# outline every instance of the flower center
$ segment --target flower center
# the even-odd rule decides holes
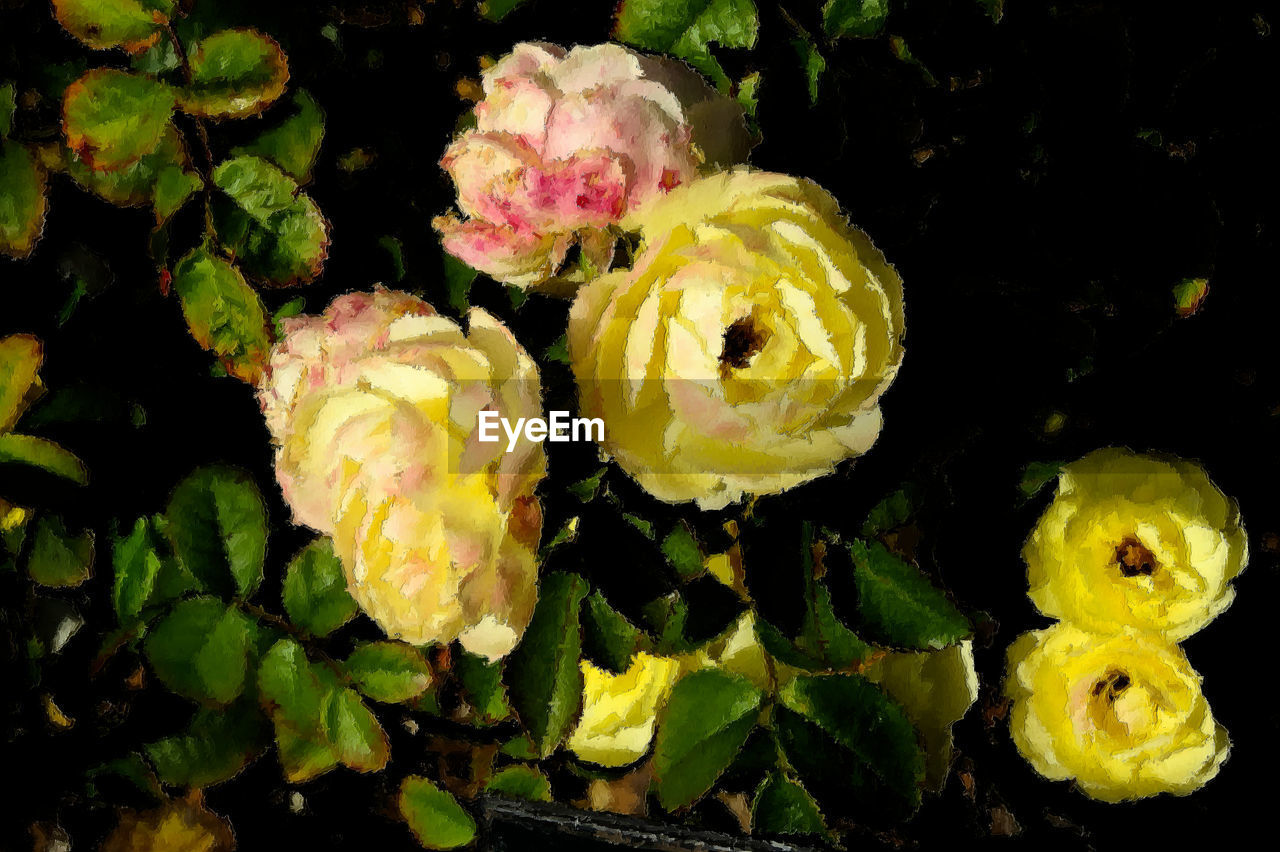
[[[1153,574],[1158,566],[1155,556],[1151,551],[1134,537],[1127,537],[1116,547],[1115,560],[1123,576],[1127,577],[1144,576],[1149,576]]]
[[[1092,695],[1103,699],[1108,703],[1113,703],[1131,684],[1130,677],[1124,671],[1113,669],[1107,672],[1102,679],[1098,680],[1092,688]]]
[[[767,332],[756,324],[753,318],[745,317],[734,322],[727,327],[724,334],[722,351],[719,359],[724,368],[733,369],[741,369],[748,366],[752,357],[762,350],[768,338]]]

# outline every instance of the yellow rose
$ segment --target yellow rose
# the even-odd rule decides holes
[[[339,297],[322,316],[294,318],[275,349],[260,394],[266,418],[277,444],[277,477],[297,520],[332,535],[354,600],[391,636],[415,644],[459,640],[467,650],[494,660],[515,647],[531,616],[536,594],[536,549],[541,526],[540,506],[534,491],[546,468],[542,445],[521,438],[510,453],[506,441],[480,442],[478,424],[480,411],[493,411],[512,420],[541,415],[537,367],[507,329],[480,309],[469,313],[467,332],[412,295],[380,290]]]
[[[1169,641],[1180,641],[1203,627],[1230,604],[1235,594],[1230,582],[1247,563],[1247,540],[1236,507],[1195,464],[1179,460],[1167,461],[1114,448],[1098,450],[1065,467],[1060,477],[1057,496],[1036,526],[1024,549],[1032,600],[1042,612],[1104,633],[1129,626],[1161,633]]]
[[[902,281],[865,234],[846,225],[835,200],[815,183],[787,176],[740,169],[692,181],[646,209],[639,221],[645,243],[632,268],[605,274],[580,290],[571,309],[568,342],[584,415],[605,421],[604,447],[649,493],[671,502],[695,500],[704,508],[720,507],[747,494],[776,493],[830,472],[838,462],[869,450],[882,425],[878,400],[895,375],[903,355]]]
[[[568,748],[583,760],[609,767],[620,767],[634,762],[647,754],[654,732],[657,714],[683,670],[679,660],[638,652],[627,670],[615,675],[583,660],[580,665],[584,680],[582,714],[567,743]]]
[[[1110,802],[1146,797],[1166,792],[1184,796],[1214,778],[1230,750],[1226,729],[1216,723],[1201,690],[1201,679],[1178,646],[1164,643],[1158,636],[1133,630],[1107,635],[1091,634],[1069,623],[1060,623],[1048,629],[1024,634],[1010,648],[1006,693],[1013,701],[1010,718],[1012,735],[1018,749],[1040,774],[1054,780],[1074,779],[1087,796]]]

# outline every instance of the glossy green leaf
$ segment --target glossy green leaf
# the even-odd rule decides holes
[[[317,733],[301,734],[297,729],[274,718],[274,730],[277,750],[286,779],[291,783],[302,783],[325,773],[339,765],[339,756],[326,736]]]
[[[671,810],[689,805],[707,792],[736,756],[755,725],[763,695],[757,688],[743,678],[714,669],[705,669],[686,676],[676,684],[659,718],[653,763],[657,793],[663,808]]]
[[[283,584],[283,605],[291,621],[297,626],[316,636],[325,636],[350,621],[358,613],[358,606],[347,590],[347,585],[341,562],[334,554],[332,540],[322,536],[308,545],[288,564]]]
[[[117,169],[95,170],[82,160],[70,158],[67,163],[67,171],[78,184],[116,206],[154,205],[158,222],[167,219],[195,192],[203,186],[203,182],[193,168],[181,135],[175,126],[168,124],[156,149],[130,164]]]
[[[689,579],[703,573],[704,568],[702,551],[695,537],[687,525],[682,523],[675,526],[662,541],[661,548],[664,555],[672,566],[683,579]]]
[[[274,165],[259,157],[244,155],[223,162],[213,171],[213,181],[231,202],[214,207],[215,225],[221,242],[235,253],[238,261],[251,276],[282,286],[309,282],[318,277],[328,253],[328,224],[311,198],[299,190],[296,182]]]
[[[243,597],[251,596],[262,580],[267,530],[266,514],[260,493],[249,476],[244,471],[218,466],[199,468],[181,482],[174,492],[166,509],[167,534],[179,559],[206,588],[225,595],[234,592]]]
[[[907,485],[886,496],[871,509],[862,527],[862,536],[870,538],[894,530],[906,524],[915,513],[919,497],[916,487]]]
[[[809,99],[811,104],[817,104],[821,80],[826,68],[826,60],[814,42],[807,34],[792,40],[791,44],[800,61],[806,77]]]
[[[178,787],[206,787],[233,778],[261,751],[265,743],[266,727],[261,710],[247,697],[226,708],[203,708],[195,714],[185,732],[147,744],[144,748],[162,782]]]
[[[586,658],[609,671],[620,673],[628,668],[633,656],[640,647],[643,638],[640,630],[609,604],[607,600],[597,591],[593,591],[586,599],[583,626],[583,650]]]
[[[768,835],[824,835],[826,831],[825,823],[817,803],[803,787],[780,772],[773,772],[762,782],[755,795],[751,808],[753,833]]]
[[[669,53],[684,59],[715,82],[724,91],[728,90],[731,81],[709,51],[712,43],[728,48],[750,49],[754,47],[760,26],[758,10],[753,0],[627,0],[620,6],[613,35],[620,41],[647,50]]]
[[[313,670],[302,645],[290,638],[278,640],[264,655],[259,666],[258,680],[259,696],[264,708],[268,710],[277,724],[277,731],[282,723],[304,737],[314,739],[322,733],[322,712],[329,691]]]
[[[283,94],[289,77],[288,63],[284,52],[274,39],[253,29],[230,29],[214,33],[200,40],[188,54],[192,80],[178,91],[178,102],[185,112],[212,118],[237,118],[258,114]]]
[[[550,782],[544,774],[533,766],[515,765],[501,769],[490,778],[485,787],[485,792],[531,801],[551,802],[553,800]]]
[[[318,155],[324,134],[324,115],[319,105],[307,91],[299,90],[293,96],[289,105],[291,111],[282,121],[262,133],[253,141],[247,145],[233,149],[232,155],[254,155],[270,161],[299,182],[308,181]]]
[[[483,17],[491,21],[500,21],[521,6],[526,4],[530,0],[481,0],[480,7],[480,12]]]
[[[829,0],[823,7],[823,28],[828,35],[834,38],[849,36],[863,38],[875,36],[882,30],[887,17],[889,4],[888,0]]]
[[[398,642],[385,641],[361,644],[348,656],[343,665],[358,691],[379,702],[394,703],[407,701],[421,694],[432,684],[431,671],[421,653],[413,646]]]
[[[542,578],[535,612],[519,646],[510,657],[506,666],[506,676],[511,702],[544,758],[553,752],[567,733],[581,703],[582,677],[578,664],[581,647],[580,605],[587,592],[587,584],[583,578],[575,574],[553,573]]]
[[[428,849],[439,850],[456,848],[467,845],[475,839],[477,829],[475,821],[450,793],[441,789],[427,779],[419,776],[410,776],[403,781],[398,799],[400,812],[421,845]]]
[[[857,675],[800,676],[781,689],[776,717],[785,752],[804,780],[808,774],[822,774],[817,780],[829,785],[832,774],[839,778],[840,786],[869,803],[885,796],[887,801],[913,808],[919,804],[925,757],[918,744],[916,732],[902,708],[871,682]],[[803,724],[814,726],[824,737],[815,737]],[[841,749],[836,753],[824,744],[828,738]]]
[[[26,147],[10,140],[0,139],[0,254],[21,258],[30,254],[42,233],[47,207],[47,191],[45,171]]]
[[[325,715],[325,733],[339,762],[360,772],[371,772],[378,771],[385,767],[389,759],[389,742],[385,732],[374,715],[354,690],[340,687],[332,690],[328,698]]]
[[[98,50],[121,47],[130,52],[142,50],[160,39],[164,27],[174,12],[175,2],[171,0],[53,0],[53,10],[58,21],[66,30],[86,45]]]
[[[156,527],[157,520],[143,517],[138,519],[128,535],[115,540],[113,548],[113,572],[112,602],[119,622],[124,624],[140,615],[144,609],[179,597],[188,592],[202,590],[198,582],[171,554]]]
[[[186,697],[224,706],[236,699],[243,691],[248,670],[251,634],[249,619],[240,611],[213,597],[202,596],[181,601],[150,631],[145,642],[145,652],[160,680],[173,691]]]
[[[67,88],[63,104],[63,127],[68,148],[90,168],[114,170],[132,164],[159,147],[168,129],[175,104],[174,93],[169,86],[152,78],[113,69],[99,68],[91,70]]]
[[[213,254],[205,247],[198,247],[182,258],[174,268],[172,285],[181,301],[184,316],[193,337],[203,348],[214,353],[228,373],[250,384],[255,384],[265,368],[270,348],[266,311],[257,292],[251,288],[233,264]]]
[[[461,689],[462,697],[473,710],[472,719],[481,726],[497,724],[511,717],[512,711],[502,679],[503,665],[501,661],[489,661],[482,657],[463,651],[454,657],[453,670]]]
[[[32,466],[81,485],[87,484],[89,475],[86,467],[74,454],[49,440],[32,436],[9,433],[0,436],[0,464],[12,463]]]
[[[850,546],[859,597],[859,611],[864,624],[879,641],[893,646],[922,649],[937,649],[956,642],[968,635],[971,629],[968,621],[943,592],[934,586],[918,569],[894,555],[878,542],[868,546],[855,540]]]
[[[31,578],[42,585],[53,587],[74,587],[88,580],[92,574],[95,550],[93,532],[88,529],[73,533],[67,530],[61,518],[55,515],[41,514],[35,522],[31,547],[27,565],[28,572]]]

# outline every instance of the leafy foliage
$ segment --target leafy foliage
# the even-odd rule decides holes
[[[925,649],[939,649],[962,639],[971,632],[968,621],[949,599],[915,568],[892,554],[879,542],[868,546],[855,541],[851,546],[858,590],[860,613],[881,641],[894,646]]]
[[[476,825],[474,819],[466,812],[452,795],[438,787],[426,778],[411,775],[402,782],[398,801],[400,812],[421,844],[428,849],[452,849],[469,844],[476,837]]]
[[[334,555],[331,539],[320,537],[304,548],[288,565],[283,583],[283,605],[291,621],[299,627],[316,636],[325,636],[349,622],[358,613],[358,606],[347,591],[346,580],[340,560]]]
[[[175,8],[174,0],[53,0],[54,14],[65,29],[88,46],[99,50],[120,47],[131,52],[142,50],[157,41]]]
[[[25,257],[31,253],[42,232],[47,208],[46,172],[27,148],[11,140],[0,138],[0,253],[15,257]]]
[[[258,114],[283,94],[289,77],[287,59],[279,44],[268,36],[251,29],[232,29],[215,33],[201,40],[190,54],[190,81],[179,90],[177,97],[183,110],[195,115],[214,118],[239,118]]]
[[[181,482],[175,490],[166,509],[166,532],[184,566],[198,579],[204,588],[224,594],[234,591],[244,597],[250,596],[262,581],[266,542],[266,515],[260,494],[250,478],[243,473],[226,467],[208,467],[197,470]]]
[[[113,69],[93,69],[67,88],[63,108],[63,128],[69,150],[91,169],[118,169],[133,163],[157,149],[165,137],[176,103],[174,91],[167,85],[152,78]]]
[[[727,90],[730,81],[719,62],[711,55],[710,46],[716,44],[728,48],[752,48],[755,44],[760,25],[758,11],[753,0],[627,0],[619,7],[614,33],[618,40],[647,50],[670,53],[685,60],[712,79],[721,89]]]
[[[217,355],[227,372],[252,384],[261,376],[267,361],[270,343],[266,312],[259,295],[249,286],[235,265],[211,253],[206,247],[201,247],[184,256],[174,268],[172,284],[182,303],[183,313],[194,338],[201,346]]]

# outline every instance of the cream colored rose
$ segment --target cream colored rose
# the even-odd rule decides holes
[[[1189,794],[1213,778],[1228,755],[1230,743],[1225,728],[1217,724],[1201,691],[1201,680],[1179,647],[1164,642],[1156,635],[1132,630],[1108,635],[1091,634],[1069,623],[1060,623],[1048,629],[1024,634],[1010,648],[1006,693],[1013,701],[1010,718],[1012,736],[1019,750],[1038,772],[1053,780],[1073,779],[1088,796],[1110,802],[1146,797],[1162,793]]]
[[[1032,600],[1043,613],[1104,633],[1130,626],[1158,632],[1170,641],[1178,641],[1198,631],[1231,603],[1235,594],[1230,582],[1247,563],[1247,539],[1236,506],[1208,478],[1202,469],[1184,460],[1165,460],[1113,448],[1096,451],[1063,468],[1056,497],[1037,525],[1024,548]]]
[[[522,439],[510,454],[504,442],[479,442],[477,428],[480,411],[491,410],[511,419],[541,414],[537,367],[502,324],[480,309],[469,312],[467,332],[409,294],[381,290],[339,297],[322,316],[290,319],[259,394],[277,447],[277,476],[297,521],[332,535],[354,599],[391,636],[415,644],[460,640],[469,651],[494,659],[512,650],[528,622],[536,595],[536,548],[542,523],[535,487],[546,471],[542,446]]]
[[[902,281],[865,234],[846,225],[834,198],[813,183],[788,176],[740,169],[698,180],[677,189],[646,211],[639,222],[645,243],[632,269],[606,274],[580,290],[572,308],[568,338],[584,415],[605,420],[605,449],[651,494],[671,502],[695,500],[704,508],[720,507],[747,494],[776,493],[830,472],[839,461],[862,454],[872,445],[881,427],[880,397],[895,375],[903,357]]]

